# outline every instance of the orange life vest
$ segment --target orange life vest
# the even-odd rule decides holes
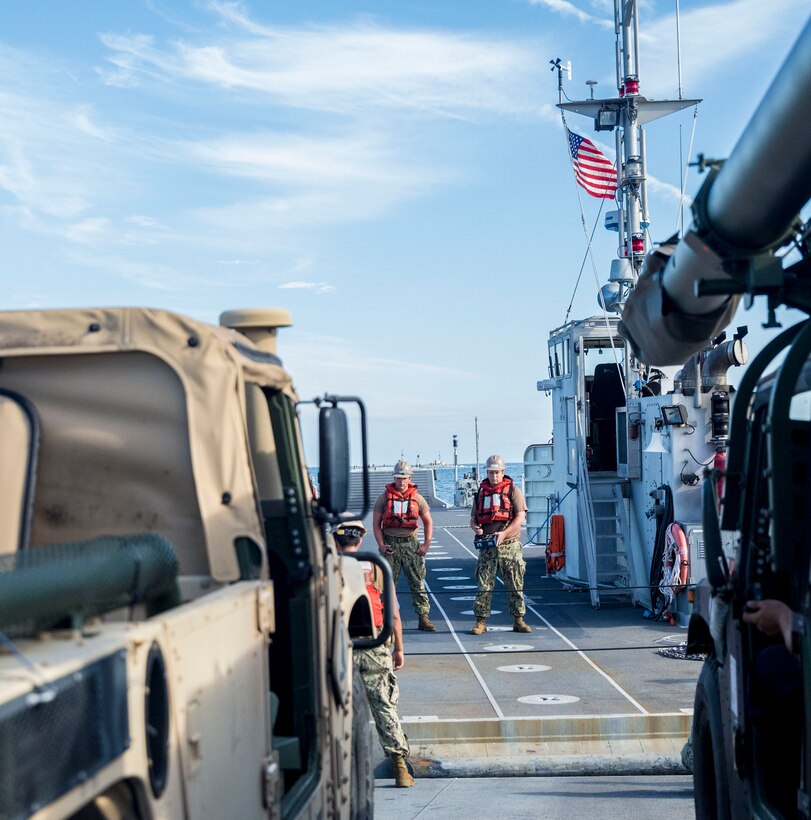
[[[386,484],[386,503],[381,523],[382,528],[417,529],[418,525],[419,511],[417,499],[417,489],[416,485],[409,483],[408,487],[404,493],[398,493],[394,483]]]
[[[487,478],[480,485],[476,500],[478,525],[484,525],[509,521],[512,516],[512,502],[511,498],[513,482],[511,478],[505,475],[501,481],[493,487]]]
[[[383,625],[383,604],[381,594],[376,583],[376,574],[374,566],[369,562],[361,562],[365,575],[366,587],[371,603],[374,626],[378,631]]]

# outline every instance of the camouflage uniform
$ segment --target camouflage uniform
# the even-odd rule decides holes
[[[487,618],[490,614],[492,591],[495,584],[497,571],[500,570],[506,590],[510,612],[516,618],[523,617],[526,611],[523,593],[526,564],[522,557],[522,547],[519,539],[513,539],[493,548],[483,549],[479,551],[476,569],[476,577],[479,589],[473,609],[474,615],[478,618]]]
[[[387,755],[397,755],[408,757],[410,752],[407,738],[402,729],[396,708],[399,697],[397,680],[393,670],[392,657],[388,645],[370,649],[355,650],[353,654],[354,669],[363,679],[380,742]]]
[[[390,555],[385,555],[391,566],[395,586],[399,580],[401,569],[405,577],[412,595],[412,602],[417,615],[428,615],[430,608],[429,600],[425,591],[426,566],[424,557],[417,554],[419,543],[416,535],[405,537],[397,537],[384,534],[384,541],[394,552]]]

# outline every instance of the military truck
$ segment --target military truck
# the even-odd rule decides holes
[[[361,680],[352,676],[352,643],[371,633],[372,616],[361,569],[353,557],[338,557],[329,533],[329,524],[366,511],[345,512],[349,473],[348,421],[338,396],[319,399],[319,499],[305,465],[296,394],[276,350],[277,328],[291,324],[286,310],[228,310],[218,328],[161,310],[128,308],[0,312],[0,818],[154,818],[371,817],[373,789],[369,712]]]
[[[707,577],[698,588],[689,625],[687,651],[707,653],[696,691],[692,738],[696,817],[809,817],[811,810],[811,588],[811,325],[807,317],[772,338],[750,365],[740,383],[731,418],[729,454],[725,471],[712,470],[703,484],[703,521]],[[624,332],[641,360],[658,365],[681,361],[719,333],[732,316],[740,298],[767,297],[767,327],[778,327],[775,309],[783,304],[811,315],[811,221],[798,216],[811,197],[811,27],[808,23],[726,163],[715,163],[694,204],[693,224],[666,264],[643,274],[623,313]],[[764,601],[782,614],[783,629],[760,630],[745,617],[748,609],[758,611]],[[724,548],[725,540],[735,543],[731,554]]]

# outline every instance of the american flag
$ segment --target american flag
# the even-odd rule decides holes
[[[590,140],[575,133],[567,128],[567,132],[570,152],[577,182],[593,197],[608,199],[613,199],[617,188],[617,172],[612,162],[606,158]]]

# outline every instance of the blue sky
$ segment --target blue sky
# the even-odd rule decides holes
[[[586,79],[598,80],[597,96],[614,94],[613,17],[609,0],[479,0],[435,2],[187,2],[75,0],[71,3],[5,0],[0,42],[0,229],[3,304],[8,309],[89,305],[146,305],[175,310],[212,322],[226,308],[260,305],[288,306],[296,325],[280,336],[280,349],[303,399],[328,391],[364,396],[369,410],[371,460],[451,458],[451,435],[460,436],[460,460],[472,461],[474,416],[479,419],[480,449],[519,461],[527,445],[548,440],[551,432],[549,402],[534,386],[546,373],[546,337],[563,320],[586,247],[549,59],[571,59],[574,73],[565,90],[572,99],[587,97]],[[691,153],[727,156],[808,16],[807,0],[708,2],[681,0],[683,96],[702,98]],[[686,154],[693,127],[693,109],[648,126],[651,237],[662,240],[674,231],[679,213],[679,143]],[[659,99],[677,95],[675,1],[644,0],[641,11],[641,93]],[[588,266],[574,299],[572,318],[596,313],[594,276]],[[601,282],[615,252],[614,236],[599,228],[594,239]],[[568,123],[610,150],[586,121],[572,114]],[[741,319],[754,330],[766,312],[760,305]],[[585,217],[591,227],[600,202],[584,197]],[[694,194],[700,180],[691,169],[685,189]]]

